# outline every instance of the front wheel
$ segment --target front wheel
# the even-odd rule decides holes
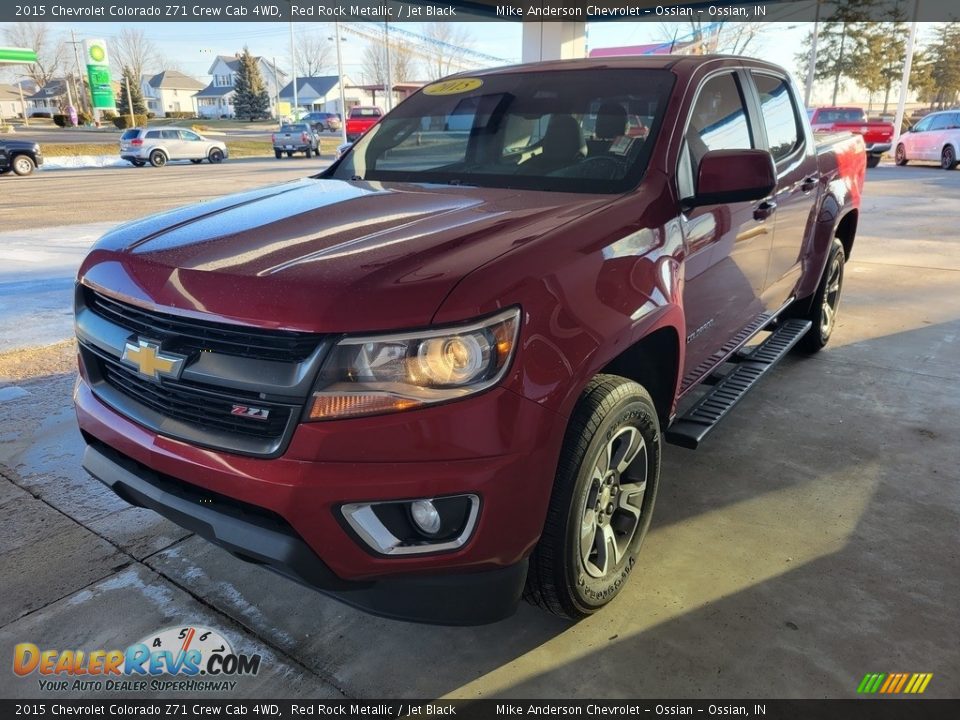
[[[812,321],[812,326],[796,346],[799,352],[811,354],[819,351],[827,344],[835,327],[841,296],[845,262],[845,253],[842,243],[835,238],[831,247],[826,267],[809,309],[803,317]]]
[[[12,167],[14,173],[19,176],[25,176],[32,173],[36,166],[31,157],[21,154],[13,158]]]
[[[941,156],[941,167],[946,170],[951,170],[957,167],[958,162],[956,152],[952,146],[948,145],[943,148]]]
[[[222,162],[224,158],[224,152],[218,148],[214,148],[209,151],[208,157],[208,161],[213,164],[218,164]]]
[[[881,160],[881,156],[873,154],[867,156],[866,164],[868,168],[874,168],[878,166]]]
[[[896,165],[901,166],[905,166],[908,162],[905,151],[905,148],[903,144],[898,144],[895,153],[895,161]]]
[[[580,398],[567,429],[544,530],[531,558],[524,596],[527,601],[565,618],[580,619],[600,610],[620,592],[633,569],[652,516],[659,481],[661,446],[658,416],[649,393],[634,381],[614,375],[598,375],[589,383]]]

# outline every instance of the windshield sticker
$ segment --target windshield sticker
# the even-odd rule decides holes
[[[611,144],[609,148],[609,153],[625,156],[636,139],[628,136],[618,136]]]
[[[426,86],[423,90],[424,94],[434,96],[440,96],[460,94],[472,91],[482,86],[484,80],[477,78],[459,78],[439,82]]]

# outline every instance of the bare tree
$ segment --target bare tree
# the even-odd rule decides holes
[[[298,77],[318,77],[332,66],[332,52],[330,43],[326,34],[313,33],[300,35],[296,38],[295,61],[296,73]]]
[[[391,39],[390,44],[391,73],[394,83],[413,79],[416,72],[415,52],[407,41]],[[387,79],[386,54],[384,43],[371,43],[365,47],[362,60],[362,72],[366,82],[370,84],[386,85]]]
[[[428,51],[430,57],[425,63],[427,79],[436,80],[462,69],[465,55],[472,47],[474,43],[473,37],[469,30],[460,23],[433,22],[424,24],[421,33],[432,41]]]
[[[147,72],[165,68],[161,68],[160,55],[156,47],[143,30],[138,30],[130,28],[123,28],[112,44],[112,59],[117,67],[130,69],[133,77],[139,82],[143,75]]]
[[[45,23],[22,22],[12,24],[5,28],[4,35],[6,42],[13,46],[33,49],[37,55],[37,62],[24,66],[23,72],[41,87],[47,85],[49,81],[63,74],[67,55],[65,44],[61,38],[55,37],[51,28]]]
[[[688,48],[696,54],[720,53],[742,55],[752,48],[760,34],[767,28],[764,22],[716,22],[690,21],[686,23],[660,23],[661,33],[667,44],[675,44],[679,47]]]

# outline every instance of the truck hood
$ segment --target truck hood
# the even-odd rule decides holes
[[[175,309],[182,314],[267,327],[323,332],[361,332],[427,325],[456,283],[472,270],[609,202],[613,197],[486,188],[307,179],[233,195],[155,215],[118,227],[102,237],[80,267],[81,282],[138,305]]]

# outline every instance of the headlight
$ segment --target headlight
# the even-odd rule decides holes
[[[334,348],[324,364],[309,406],[308,420],[323,420],[394,412],[456,399],[485,390],[500,381],[506,372],[515,349],[520,321],[520,308],[512,308],[495,315],[466,325],[392,335],[344,337]]]

